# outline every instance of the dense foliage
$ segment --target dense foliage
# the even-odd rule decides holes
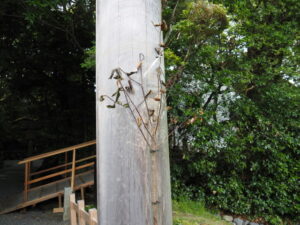
[[[272,223],[279,224],[281,218],[299,219],[299,172],[300,134],[299,43],[300,1],[277,1],[213,1],[216,3],[223,3],[226,10],[228,21],[227,23],[222,15],[224,11],[221,6],[202,2],[194,3],[176,3],[178,13],[173,13],[174,7],[171,2],[165,11],[165,17],[173,24],[166,54],[167,69],[169,81],[169,105],[173,108],[170,112],[170,129],[173,134],[170,141],[172,148],[173,193],[175,197],[179,195],[186,194],[193,198],[205,199],[207,204],[235,214],[244,214],[256,216],[263,216]]]
[[[169,119],[173,197],[185,196],[203,201],[209,206],[217,208],[226,212],[264,218],[274,224],[280,224],[282,218],[297,222],[300,213],[299,180],[300,165],[299,161],[300,145],[300,93],[299,89],[300,35],[300,0],[215,0],[210,2],[185,0],[164,1],[164,17],[170,28],[165,34],[166,49],[165,53],[168,91]],[[94,138],[95,119],[94,108],[94,1],[80,0],[73,1],[65,0],[3,0],[0,7],[1,24],[0,29],[0,105],[0,152],[7,152],[17,148],[22,150],[25,155]]]
[[[38,152],[51,150],[94,138],[95,133],[94,92],[94,72],[85,70],[81,67],[85,54],[84,50],[93,45],[94,37],[94,4],[84,0],[71,4],[67,1],[56,0],[2,0],[0,6],[0,18],[1,22],[0,29],[0,105],[0,156],[4,152],[6,157],[17,157],[14,152],[20,152],[18,159]]]

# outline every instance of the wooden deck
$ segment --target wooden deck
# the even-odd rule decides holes
[[[71,177],[66,177],[68,178],[63,179],[43,185],[37,187],[31,188],[28,192],[28,197],[27,201],[24,201],[24,193],[18,193],[12,196],[8,196],[5,200],[0,202],[0,215],[14,211],[32,205],[54,198],[61,196],[63,196],[65,187],[70,187],[71,181]],[[94,184],[94,172],[95,171],[91,170],[86,172],[81,173],[75,176],[75,182],[76,186],[74,187],[74,191],[83,188],[90,186]]]

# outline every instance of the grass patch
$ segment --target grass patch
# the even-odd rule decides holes
[[[189,200],[181,199],[183,200],[175,201],[175,199],[172,203],[173,211],[173,225],[232,225],[232,224],[225,221],[220,218],[221,217],[217,215],[217,212],[210,211],[205,208],[203,203]],[[87,211],[92,208],[95,208],[95,205],[86,205],[85,210]]]
[[[189,200],[181,200],[179,201],[173,201],[173,220],[174,220],[173,224],[176,225],[227,225],[231,224],[223,220],[215,213],[206,209],[205,208],[203,203],[201,202],[197,202]]]

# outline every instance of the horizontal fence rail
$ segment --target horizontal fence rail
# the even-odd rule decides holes
[[[76,204],[75,194],[71,194],[70,197],[70,213],[71,225],[98,225],[97,218],[97,211],[95,208],[91,209],[90,208],[88,213],[85,209],[85,204],[84,200],[79,200]]]
[[[96,143],[96,140],[91,140],[93,141],[90,141],[75,145],[60,149],[45,153],[39,155],[26,158],[18,163],[19,164],[23,164],[27,162],[31,162],[36,160],[43,159],[47,157],[53,156],[59,154],[71,151],[75,150],[73,149],[78,149],[93,145],[97,144]]]

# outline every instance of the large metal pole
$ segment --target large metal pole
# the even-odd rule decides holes
[[[98,220],[101,225],[172,225],[172,220],[168,142],[166,105],[163,87],[160,81],[164,79],[163,68],[163,55],[160,46],[162,39],[160,23],[161,23],[161,0],[97,0],[96,52],[96,78],[97,136],[97,182]],[[116,105],[111,99],[115,100],[119,93],[120,97]],[[116,106],[109,109],[108,105]],[[117,72],[111,74],[115,68]],[[118,77],[119,72],[123,78]]]

